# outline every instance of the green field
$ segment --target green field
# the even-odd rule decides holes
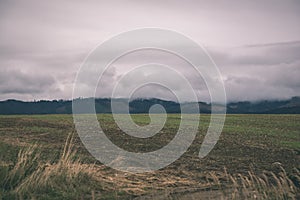
[[[219,141],[209,155],[203,159],[198,158],[199,149],[208,127],[211,115],[201,115],[199,130],[195,140],[186,153],[179,159],[167,167],[155,172],[140,174],[133,174],[120,172],[104,166],[93,158],[83,146],[75,130],[72,115],[35,115],[27,116],[17,115],[15,116],[0,116],[0,199],[136,199],[205,199],[209,198],[214,199],[226,198],[231,199],[300,199],[300,115],[227,115],[225,125]],[[139,139],[128,136],[118,128],[110,114],[99,114],[98,118],[103,129],[112,142],[126,150],[136,152],[147,152],[159,149],[171,141],[177,130],[180,120],[180,115],[169,114],[166,125],[161,132],[151,138]],[[140,125],[145,125],[149,123],[149,115],[131,115],[135,122]]]

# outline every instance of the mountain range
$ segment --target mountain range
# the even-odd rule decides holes
[[[227,113],[232,114],[300,114],[300,97],[292,97],[291,99],[285,100],[268,100],[253,102],[246,101],[234,102],[229,103],[226,105]],[[72,100],[56,100],[48,101],[46,100],[27,102],[11,99],[10,100],[0,101],[0,114],[72,114]],[[148,113],[151,106],[157,104],[163,105],[167,113],[180,113],[180,104],[173,101],[161,100],[163,99],[150,98],[152,99],[135,99],[131,101],[127,99],[113,99],[117,104],[119,108],[124,108],[128,104],[130,113]],[[73,100],[85,104],[95,101],[95,109],[97,113],[111,113],[111,103],[112,99],[106,98],[85,98],[83,99],[77,99]],[[211,113],[211,104],[203,102],[187,102],[181,104],[186,113],[197,113],[194,106],[198,103],[201,113]],[[114,110],[118,113],[124,113],[124,109],[118,109]],[[82,113],[86,113],[86,111],[82,111]]]

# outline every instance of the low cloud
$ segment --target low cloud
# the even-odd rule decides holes
[[[54,78],[53,77],[42,74],[36,74],[32,72],[25,72],[18,70],[12,69],[14,70],[8,69],[0,69],[0,93],[3,95],[12,94],[29,94],[33,96],[37,94],[45,93],[54,89],[55,91],[55,86],[56,82]]]
[[[289,98],[293,96],[300,96],[300,44],[299,40],[294,42],[255,45],[219,50],[210,49],[211,55],[219,67],[223,76],[228,98],[229,101],[244,100],[248,100],[253,101],[267,99],[282,99]]]

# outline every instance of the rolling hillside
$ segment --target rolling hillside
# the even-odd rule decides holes
[[[68,100],[59,100],[47,101],[43,100],[41,101],[27,102],[16,100],[8,100],[4,101],[0,101],[0,114],[72,114],[72,101]],[[300,114],[300,97],[294,97],[288,100],[265,101],[253,102],[232,102],[227,104],[227,113],[238,114]],[[163,106],[168,113],[180,113],[180,103],[158,99],[152,98],[154,99],[136,99],[129,102],[129,107],[130,113],[147,113],[152,105],[159,104]],[[84,99],[78,99],[74,100],[84,104],[95,100],[95,108],[97,113],[111,113],[111,99],[105,98],[99,99],[88,98]],[[211,109],[211,105],[204,102],[198,102],[201,113],[210,113]],[[195,103],[191,102],[187,102],[182,104],[187,113],[197,113],[194,108]],[[123,105],[128,105],[128,99],[115,99],[113,100],[118,103],[120,109],[115,110],[119,113],[124,113]],[[85,114],[85,111],[81,112]]]

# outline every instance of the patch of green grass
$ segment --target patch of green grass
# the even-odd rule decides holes
[[[17,156],[19,149],[19,147],[18,146],[14,146],[6,143],[2,141],[0,141],[0,166],[7,165],[8,165],[13,162],[15,157]]]
[[[283,141],[282,140],[281,145],[287,147],[288,148],[292,148],[299,151],[297,152],[300,152],[300,142],[298,141]]]

